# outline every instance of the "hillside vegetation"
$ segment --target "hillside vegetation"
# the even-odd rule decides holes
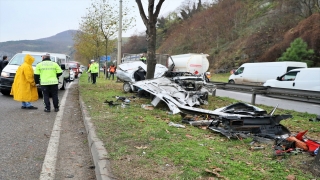
[[[245,62],[275,61],[286,49],[294,39],[300,37],[307,42],[308,46],[316,51],[315,65],[320,66],[320,42],[320,14],[316,13],[306,18],[301,17],[301,12],[296,10],[295,4],[290,4],[290,0],[284,1],[261,1],[245,0],[239,1],[225,0],[205,10],[198,13],[188,20],[183,22],[172,28],[169,32],[166,39],[157,50],[161,53],[175,54],[192,52],[199,53],[206,53],[210,55],[208,58],[211,63],[211,68],[229,68],[236,67]]]
[[[231,0],[223,0],[215,4],[207,6],[202,6],[200,1],[193,6],[193,9],[181,10],[181,16],[172,14],[167,17],[163,17],[158,20],[157,43],[158,48],[157,53],[169,54],[174,55],[188,53],[202,53],[209,54],[210,70],[223,69],[228,70],[237,67],[246,62],[267,62],[276,61],[281,55],[290,45],[293,40],[300,37],[308,44],[308,48],[313,49],[315,53],[312,59],[314,66],[320,66],[320,26],[319,1],[308,1],[310,4],[304,4],[305,0],[241,0],[237,1]],[[125,51],[144,49],[137,42],[137,36],[125,45],[124,49]],[[189,16],[185,17],[182,12],[189,12]],[[134,46],[134,50],[129,48]],[[196,5],[197,9],[193,11]]]

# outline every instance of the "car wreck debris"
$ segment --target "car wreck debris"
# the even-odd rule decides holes
[[[168,125],[171,126],[179,128],[185,128],[185,126],[183,125],[171,122],[169,122]]]
[[[212,121],[208,127],[211,130],[222,134],[229,138],[237,138],[240,136],[244,138],[251,134],[262,137],[274,139],[278,137],[289,136],[291,133],[287,128],[280,124],[281,120],[287,119],[293,117],[290,115],[273,115],[274,110],[269,114],[264,110],[255,106],[239,102],[225,107],[219,108],[213,111],[190,107],[179,107],[182,116],[184,117],[188,114],[201,114],[209,117]]]
[[[161,101],[165,102],[168,106],[171,111],[175,114],[179,113],[180,111],[178,107],[187,106],[189,107],[202,105],[203,104],[207,104],[208,95],[210,91],[209,89],[203,86],[197,88],[201,90],[193,91],[188,91],[179,85],[168,78],[164,77],[159,78],[135,82],[133,85],[151,94],[155,97],[151,103],[152,105],[156,106]]]

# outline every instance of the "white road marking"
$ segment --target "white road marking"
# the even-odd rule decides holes
[[[57,159],[57,155],[59,143],[61,127],[61,124],[65,107],[66,98],[68,94],[69,87],[71,87],[72,83],[72,81],[67,88],[65,93],[61,101],[60,107],[58,108],[61,110],[57,113],[50,138],[47,150],[44,161],[42,166],[42,170],[40,174],[40,180],[53,180],[55,177],[55,169]]]

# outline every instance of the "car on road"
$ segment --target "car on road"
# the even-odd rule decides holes
[[[69,81],[74,81],[75,77],[75,75],[74,71],[71,70],[70,72],[70,76]]]
[[[1,73],[1,77],[0,92],[4,95],[10,95],[11,89],[16,72],[18,68],[24,61],[24,57],[28,54],[29,54],[35,58],[35,60],[32,65],[32,66],[34,70],[37,64],[38,63],[42,61],[42,56],[46,54],[51,54],[47,52],[24,52],[22,53],[18,53],[14,55],[8,63],[8,65],[3,69]],[[56,56],[50,56],[51,60],[59,64],[62,70],[63,70],[63,74],[59,77],[59,81],[58,88],[62,90],[66,89],[66,85],[68,81],[69,77],[69,73],[66,69],[64,64],[61,64],[61,60],[60,59],[55,57]],[[41,92],[40,86],[37,92]]]
[[[320,68],[301,68],[299,69],[294,69],[274,79],[267,80],[262,86],[279,88],[295,89],[300,90],[319,91],[320,93]]]
[[[75,75],[73,76],[76,78],[78,78],[80,73],[81,73],[80,70],[80,64],[78,62],[72,61],[68,63],[68,64],[70,71],[73,71]]]

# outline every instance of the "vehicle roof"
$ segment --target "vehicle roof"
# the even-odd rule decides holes
[[[249,66],[264,65],[264,66],[268,65],[273,66],[276,64],[287,65],[296,66],[300,65],[298,66],[302,66],[307,67],[307,64],[304,62],[288,61],[280,61],[282,62],[278,61],[280,62],[261,62],[249,63],[245,63],[240,66],[244,66],[243,65]]]
[[[16,53],[19,54],[24,54],[37,55],[44,55],[48,53],[49,54],[48,52],[36,52],[28,51],[24,51],[21,53]]]
[[[299,68],[297,69],[293,69],[288,72],[295,71],[320,71],[320,68]]]

